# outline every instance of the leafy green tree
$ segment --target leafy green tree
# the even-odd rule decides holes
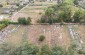
[[[74,22],[80,22],[82,20],[83,16],[82,10],[79,10],[75,12],[73,16]]]
[[[19,17],[18,20],[19,24],[21,24],[26,25],[26,21],[25,17]]]
[[[58,17],[58,19],[59,17],[61,21],[67,22],[71,22],[72,20],[71,15],[72,17],[72,13],[70,9],[65,9],[67,10],[61,11],[59,12]]]
[[[49,16],[49,17],[53,15],[54,11],[54,9],[52,8],[47,8],[47,11],[46,9],[45,15]]]

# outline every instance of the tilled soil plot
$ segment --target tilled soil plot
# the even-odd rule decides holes
[[[67,30],[65,26],[53,25],[30,25],[28,31],[28,41],[33,44],[35,44],[39,46],[44,46],[42,45],[49,44],[47,45],[52,46],[56,44],[57,45],[65,46],[66,47],[70,45],[70,41],[69,36]],[[45,40],[42,42],[38,41],[39,39],[40,34],[41,35],[44,35],[45,36]]]

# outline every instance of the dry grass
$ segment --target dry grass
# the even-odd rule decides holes
[[[5,41],[11,44],[18,45],[20,44],[22,40],[23,34],[25,31],[25,27],[23,26],[24,27],[20,26],[17,30],[7,35],[7,37]]]

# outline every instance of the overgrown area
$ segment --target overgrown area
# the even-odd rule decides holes
[[[21,45],[15,47],[15,46],[5,43],[1,44],[0,47],[0,55],[75,55],[75,53],[85,54],[85,53],[81,52],[82,51],[75,52],[76,48],[75,50],[75,45],[71,45],[68,49],[60,47],[61,46],[55,45],[50,48],[48,45],[45,45],[41,47],[39,47],[32,45],[27,42],[23,42],[22,44],[21,42]]]
[[[48,24],[57,23],[85,23],[85,10],[83,8],[75,6],[74,3],[75,0],[64,0],[66,1],[62,0],[64,1],[60,4],[49,7],[47,9],[45,12],[45,13],[39,21],[41,22],[39,23],[50,23]]]

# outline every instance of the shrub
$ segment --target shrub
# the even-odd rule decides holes
[[[25,17],[21,17],[18,19],[18,23],[21,24],[26,25],[26,21]]]
[[[31,18],[29,17],[26,19],[25,17],[22,17],[18,18],[18,23],[20,24],[27,25],[31,23]]]
[[[31,24],[31,19],[32,18],[28,17],[26,22],[27,24]]]
[[[40,35],[39,40],[40,41],[44,41],[45,37],[44,35]]]
[[[46,23],[46,21],[45,17],[42,16],[40,20],[38,21],[41,23]]]
[[[3,18],[2,23],[6,25],[6,26],[9,25],[10,21],[8,19],[4,19]]]

